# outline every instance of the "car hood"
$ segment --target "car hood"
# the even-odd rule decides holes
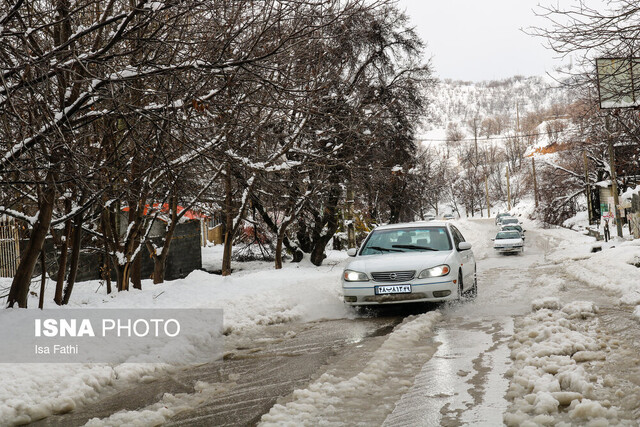
[[[494,246],[500,246],[506,244],[515,244],[522,243],[522,239],[518,238],[519,239],[501,239],[495,240]]]
[[[404,253],[375,255],[359,256],[348,264],[345,268],[357,271],[366,272],[401,271],[416,270],[418,273],[423,269],[443,264],[446,264],[453,251],[439,251],[437,252],[408,252]]]

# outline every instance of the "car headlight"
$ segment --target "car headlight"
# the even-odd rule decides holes
[[[369,281],[369,279],[366,273],[350,270],[345,270],[343,274],[343,277],[345,281],[353,282],[360,281]]]
[[[419,275],[418,278],[421,279],[434,277],[438,277],[447,275],[450,271],[450,269],[448,265],[442,265],[438,266],[423,270]]]

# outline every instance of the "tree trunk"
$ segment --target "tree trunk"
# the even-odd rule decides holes
[[[151,241],[147,241],[146,245],[154,261],[153,284],[159,284],[164,282],[166,267],[166,260],[167,260],[173,236],[179,220],[177,209],[178,209],[178,201],[176,196],[172,195],[170,199],[170,210],[171,216],[169,225],[166,230],[165,236],[164,236],[162,249],[158,255],[154,246]]]
[[[311,251],[310,260],[315,266],[320,266],[326,257],[325,252],[325,248],[328,243],[335,234],[338,228],[337,208],[341,191],[340,187],[335,187],[332,192],[325,206],[323,215],[321,221],[316,221],[316,226],[314,232],[313,247]],[[326,224],[326,233],[322,234],[322,232]]]
[[[8,298],[8,306],[12,307],[17,303],[19,307],[26,308],[31,280],[32,275],[44,243],[51,221],[54,204],[55,192],[55,187],[49,186],[45,191],[43,195],[37,220],[32,231],[31,237],[22,256],[13,280]]]
[[[226,213],[225,222],[225,235],[223,256],[222,265],[222,270],[221,272],[222,276],[227,276],[231,274],[231,259],[232,251],[234,226],[233,222],[232,205],[232,197],[231,168],[228,163],[225,178],[225,215]]]
[[[63,238],[64,240],[61,245],[56,282],[56,288],[54,298],[54,302],[58,305],[62,305],[63,296],[64,280],[66,275],[69,241],[71,236],[72,226],[72,222],[70,219],[66,221],[64,231]],[[70,204],[67,213],[71,210]]]
[[[310,256],[310,260],[315,266],[320,266],[326,257],[325,252],[325,248],[329,241],[333,235],[327,234],[316,241]]]
[[[252,200],[252,205],[261,216],[263,220],[269,229],[275,234],[279,235],[279,229],[273,221],[269,215],[264,209],[260,203],[259,199],[254,197]],[[282,244],[285,248],[291,252],[293,258],[291,262],[299,262],[304,258],[304,253],[296,246],[292,245],[285,232],[283,236]]]
[[[134,260],[132,264],[131,280],[134,289],[142,290],[141,275],[141,270],[142,258],[140,253],[138,253]]]
[[[231,258],[233,243],[232,244],[233,238],[231,235],[231,230],[227,230],[225,234],[224,248],[223,252],[222,273],[221,271],[222,276],[227,276],[232,273],[231,266]]]
[[[275,249],[275,269],[282,269],[283,266],[282,255],[283,239],[281,235],[278,235],[278,236]]]
[[[79,262],[79,258],[81,246],[83,217],[82,214],[78,214],[74,220],[73,244],[72,248],[70,270],[65,289],[62,303],[64,305],[68,304],[76,279]]]
[[[111,283],[111,266],[109,253],[109,249],[106,231],[106,227],[109,227],[106,223],[106,218],[104,214],[101,217],[101,224],[102,230],[104,250],[103,258],[102,278],[106,283],[107,294],[110,294],[112,292]]]
[[[111,277],[111,269],[110,262],[108,254],[105,254],[105,257],[103,267],[103,280],[105,280],[106,286],[106,290],[107,294],[111,294],[112,290]]]
[[[124,264],[117,263],[116,265],[117,281],[117,285],[118,291],[128,291],[129,289],[131,269],[131,262],[125,260]]]
[[[39,299],[39,304],[38,308],[43,310],[44,302],[44,297],[46,282],[46,251],[44,245],[41,252],[41,283]]]
[[[166,256],[160,256],[154,257],[154,261],[153,284],[159,284],[164,282],[166,262]]]

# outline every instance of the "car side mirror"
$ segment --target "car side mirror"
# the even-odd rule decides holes
[[[491,238],[491,241],[495,241],[495,238]]]
[[[466,242],[461,242],[458,244],[458,248],[460,251],[467,250],[471,249],[472,245],[470,243]]]
[[[347,250],[347,255],[351,257],[355,257],[357,253],[357,248],[351,248]]]

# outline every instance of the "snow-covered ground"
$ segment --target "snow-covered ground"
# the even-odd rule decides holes
[[[234,264],[235,272],[228,278],[198,270],[184,279],[154,285],[149,281],[143,282],[143,289],[107,296],[99,282],[77,283],[71,303],[71,307],[130,308],[223,308],[224,326],[229,341],[270,324],[356,316],[342,302],[339,278],[347,254],[331,251],[323,266],[316,267],[309,263],[288,264],[281,270],[273,270],[272,264],[256,262]],[[568,407],[566,422],[614,424],[620,421],[615,410],[615,394],[602,398],[585,368],[587,364],[602,363],[616,347],[604,345],[594,323],[598,309],[594,301],[567,301],[532,298],[532,313],[516,320],[511,348],[513,361],[508,397],[512,403],[503,421],[511,425],[529,423],[544,424],[556,419],[559,408]],[[57,413],[63,413],[95,400],[103,390],[124,386],[133,381],[142,381],[170,368],[166,365],[148,364],[13,364],[0,366],[0,426],[25,423]],[[522,216],[525,229],[536,232],[544,247],[536,262],[544,262],[567,273],[563,278],[541,274],[531,285],[543,296],[565,286],[567,280],[574,280],[613,295],[621,306],[635,307],[636,326],[640,320],[640,241],[613,241],[606,245],[582,234],[565,229],[541,229]],[[405,321],[391,333],[370,362],[355,377],[343,378],[322,376],[308,386],[295,392],[289,401],[276,406],[261,420],[266,424],[277,424],[296,419],[311,423],[317,411],[338,408],[360,407],[370,403],[366,401],[345,402],[350,390],[361,390],[376,386],[376,381],[387,381],[375,374],[381,369],[391,369],[391,358],[398,340],[418,340],[429,335],[441,316],[438,310]],[[208,395],[220,392],[217,384],[198,384],[199,395],[167,396],[155,407],[144,409],[144,419],[166,420],[182,405],[195,405]],[[493,258],[487,242],[488,220],[481,226],[473,218],[456,221],[465,236],[473,245],[479,267],[492,268],[501,259]],[[214,270],[220,267],[221,248],[203,248],[204,268]],[[141,412],[133,412],[108,420],[95,420],[92,425],[103,425],[143,416]],[[411,378],[403,378],[393,385],[399,396],[411,386]],[[394,408],[386,393],[379,406],[381,413]],[[0,324],[12,314],[12,310],[0,310]],[[52,301],[53,287],[50,283],[45,301]],[[31,307],[38,306],[35,295],[29,302]],[[598,245],[602,251],[591,252]]]
[[[231,340],[245,330],[271,324],[295,321],[310,321],[322,318],[342,318],[354,315],[342,302],[340,288],[341,263],[347,258],[346,253],[330,252],[323,266],[317,267],[308,262],[287,265],[281,270],[274,270],[271,264],[256,262],[233,265],[237,269],[232,276],[225,277],[196,270],[186,278],[154,286],[150,280],[143,281],[143,289],[107,295],[98,280],[77,283],[70,304],[71,308],[222,308],[225,332]],[[54,414],[68,412],[80,404],[92,402],[104,388],[121,386],[130,381],[137,381],[172,367],[158,364],[33,364],[0,364],[0,425],[21,424]],[[203,267],[216,270],[221,262],[222,247],[203,248]],[[57,308],[53,302],[54,282],[47,285],[45,308]],[[0,324],[11,315],[13,310],[0,310]],[[29,307],[37,307],[37,297],[32,294]]]

